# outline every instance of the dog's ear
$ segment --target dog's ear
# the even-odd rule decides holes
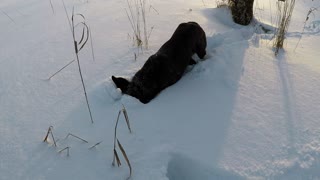
[[[128,84],[129,86],[129,81],[125,79],[120,77],[116,77],[112,76],[112,79],[116,86],[121,89],[122,93],[126,93],[127,92]]]

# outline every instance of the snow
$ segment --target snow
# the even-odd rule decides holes
[[[133,133],[128,132],[123,116],[121,115],[118,130],[118,138],[125,149],[134,170],[131,179],[142,180],[249,179],[320,179],[320,111],[319,81],[320,75],[319,46],[320,34],[320,12],[316,11],[311,15],[303,31],[305,18],[310,8],[320,6],[319,1],[304,0],[297,2],[284,49],[276,58],[272,46],[273,34],[261,31],[260,25],[270,28],[275,25],[276,7],[273,1],[255,1],[255,23],[246,27],[234,24],[229,11],[225,8],[216,8],[215,2],[193,0],[147,1],[154,8],[147,11],[148,28],[154,27],[150,37],[148,50],[138,51],[130,38],[132,31],[125,12],[126,1],[80,0],[65,0],[66,6],[70,16],[73,6],[76,12],[84,15],[92,33],[95,59],[93,60],[89,44],[80,53],[80,60],[95,123],[91,124],[76,63],[72,64],[50,80],[46,80],[53,73],[75,58],[71,34],[62,1],[52,1],[54,14],[49,1],[31,0],[1,0],[0,5],[0,58],[0,179],[7,180],[105,179],[116,180],[126,179],[129,175],[129,169],[121,155],[122,167],[112,167],[114,128],[118,112],[124,105],[127,109]],[[186,73],[180,81],[160,93],[156,98],[146,105],[116,89],[110,78],[112,75],[130,77],[141,67],[149,56],[157,51],[164,42],[168,40],[180,22],[195,21],[202,26],[207,35],[208,44],[206,60],[188,68]],[[57,140],[57,148],[53,144],[53,140],[49,136],[49,143],[42,142],[50,125]],[[65,138],[69,132],[88,141],[88,144],[74,137]],[[58,152],[66,147],[70,147],[68,157],[66,151]],[[96,148],[88,149],[100,141]]]

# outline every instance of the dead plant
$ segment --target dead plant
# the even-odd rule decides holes
[[[85,97],[88,110],[90,117],[91,123],[94,123],[90,106],[87,94],[86,88],[83,77],[81,67],[79,56],[79,52],[84,48],[88,41],[90,35],[90,31],[89,26],[86,24],[85,20],[85,16],[82,14],[74,14],[74,10],[73,8],[71,19],[71,21],[70,21],[66,7],[63,0],[62,0],[67,18],[69,23],[72,35],[75,53],[76,58],[78,67],[79,74],[81,79],[83,89]],[[76,37],[76,29],[77,27],[81,27],[82,28],[82,32],[80,40]],[[59,71],[59,72],[66,67],[72,63],[74,61],[71,61]],[[79,21],[76,25],[75,22],[75,18],[80,18],[80,23]],[[51,78],[50,76],[49,80]]]
[[[146,6],[146,0],[127,0],[127,5],[126,14],[131,26],[132,30],[133,30],[135,45],[138,47],[142,47],[143,44],[147,50],[148,49],[150,32],[149,34],[148,31],[147,25]],[[149,11],[151,7],[155,10],[151,5],[149,8]]]
[[[50,143],[48,141],[49,134],[51,134],[52,139],[54,143],[54,146],[57,147],[57,145],[52,131],[53,127],[54,126],[50,126],[47,131],[47,133],[43,141],[44,142]]]
[[[73,137],[82,141],[86,143],[88,143],[88,141],[82,138],[80,138],[80,137],[70,133],[68,133],[68,135],[64,138],[66,139],[71,136],[72,137]]]
[[[276,56],[279,52],[279,49],[282,49],[284,44],[285,36],[288,30],[292,15],[295,4],[295,0],[287,0],[283,1],[279,1],[277,2],[278,14],[278,24],[277,22],[278,28],[276,32],[274,44],[275,50],[275,54]]]
[[[118,167],[121,166],[121,162],[119,156],[117,152],[117,146],[118,146],[129,168],[129,177],[126,179],[129,179],[132,175],[132,167],[128,157],[125,150],[117,137],[117,130],[119,119],[122,112],[125,118],[128,129],[130,133],[132,132],[130,126],[130,124],[127,112],[124,106],[123,107],[121,110],[119,110],[115,127],[114,142],[113,154],[114,154],[112,165],[115,166],[116,162]]]
[[[296,45],[294,50],[296,50],[296,49],[298,46],[302,38],[302,36],[306,27],[306,24],[309,19],[311,14],[314,14],[314,11],[317,11],[319,7],[315,8],[316,7],[311,7],[313,8],[310,8],[307,14],[306,18],[304,22],[303,28],[301,34],[301,36],[300,36],[297,44]]]

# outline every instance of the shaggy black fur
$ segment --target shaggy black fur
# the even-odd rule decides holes
[[[183,75],[187,66],[197,63],[192,58],[192,56],[195,52],[202,60],[206,54],[206,47],[207,45],[205,32],[203,30],[196,22],[189,22],[187,23],[181,23],[177,28],[171,38],[160,48],[158,52],[151,56],[149,58],[144,65],[134,76],[130,82],[124,78],[112,76],[112,79],[118,88],[120,88],[122,92],[137,98],[143,103],[147,103],[165,88],[177,82]]]

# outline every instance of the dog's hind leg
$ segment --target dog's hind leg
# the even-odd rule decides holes
[[[197,64],[197,63],[191,56],[189,63],[189,65],[192,65]]]

